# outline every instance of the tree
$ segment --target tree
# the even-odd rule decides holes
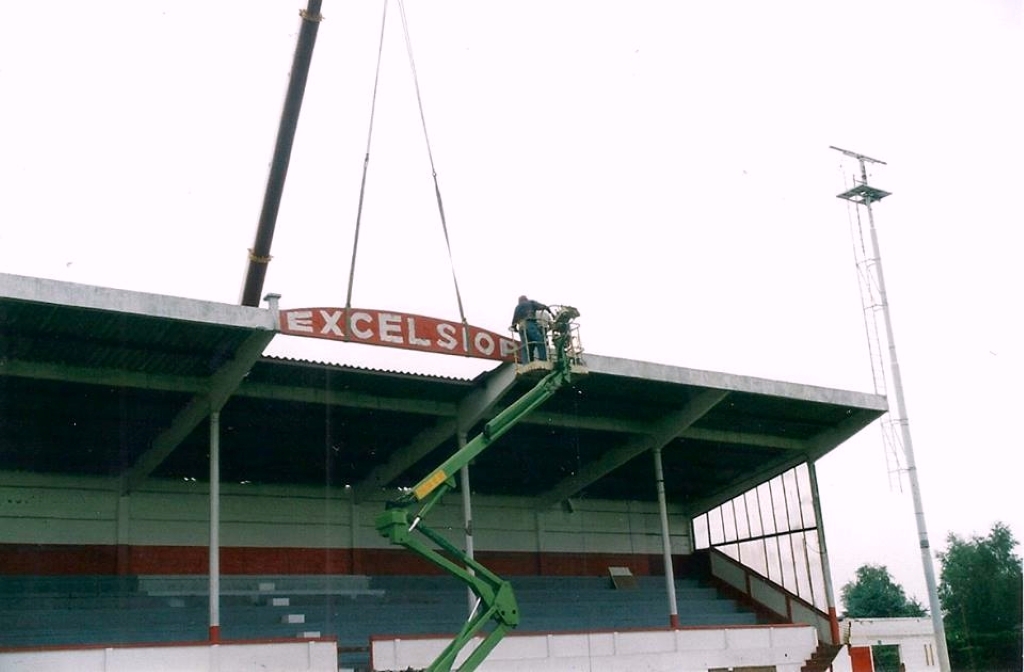
[[[948,550],[938,554],[942,567],[938,592],[942,606],[951,664],[954,669],[993,670],[1022,670],[1022,652],[1022,560],[1013,552],[1017,543],[1008,527],[1001,523],[995,523],[987,537],[974,536],[965,540],[954,534],[947,536]]]
[[[915,599],[908,599],[902,587],[894,582],[886,566],[867,564],[857,569],[855,580],[844,585],[840,591],[845,607],[844,618],[922,617],[927,613],[924,607]]]

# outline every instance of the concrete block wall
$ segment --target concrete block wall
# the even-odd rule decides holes
[[[152,480],[136,492],[120,497],[117,479],[0,472],[0,574],[32,573],[157,574],[206,573],[210,507],[208,485],[196,482]],[[383,498],[356,503],[347,488],[223,484],[220,506],[221,572],[226,573],[413,573],[434,571],[425,563],[419,565],[403,550],[390,546],[373,525],[384,504]],[[517,574],[592,574],[605,572],[608,565],[626,565],[639,575],[662,572],[662,542],[657,507],[652,503],[580,500],[570,510],[558,507],[538,512],[529,499],[473,497],[474,546],[481,560],[497,563],[496,571]],[[461,498],[454,492],[433,510],[428,523],[461,546],[464,538]],[[670,511],[670,530],[674,556],[686,556],[692,551],[688,520],[678,511]]]
[[[511,635],[502,640],[479,668],[480,672],[565,672],[569,671],[616,672],[643,670],[650,672],[676,672],[683,670],[727,669],[750,666],[774,666],[777,672],[798,672],[817,646],[816,632],[809,626],[779,626],[723,629],[699,628],[657,631],[603,632],[537,635]],[[447,646],[448,640],[436,638],[405,638],[401,639],[375,639],[371,646],[373,670],[423,669]]]
[[[53,672],[136,672],[143,669],[152,672],[168,672],[184,670],[195,672],[239,672],[257,669],[269,672],[286,672],[296,670],[306,670],[310,672],[337,672],[337,645],[332,641],[297,641],[286,643],[227,643],[216,645],[201,644],[165,646],[97,647],[77,649],[7,652],[0,652],[0,668],[6,672],[36,672],[43,669]]]

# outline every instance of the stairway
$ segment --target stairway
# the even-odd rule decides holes
[[[812,655],[801,668],[801,672],[823,672],[830,668],[831,664],[842,647],[842,645],[836,645],[820,643]]]

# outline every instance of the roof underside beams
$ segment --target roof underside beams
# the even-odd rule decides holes
[[[491,373],[485,380],[483,385],[474,389],[459,403],[457,412],[459,432],[468,432],[470,427],[491,413],[498,401],[512,389],[516,382],[516,373],[515,366],[510,363],[506,363]]]
[[[619,432],[627,434],[650,434],[652,430],[651,422],[646,421],[620,418],[614,419],[601,416],[588,417],[577,415],[536,411],[524,420],[523,424],[533,424],[572,429],[581,429],[605,432]],[[713,442],[777,448],[792,450],[806,450],[808,446],[803,440],[766,434],[690,427],[683,428],[676,437]]]
[[[205,389],[207,379],[196,377],[148,373],[119,369],[67,366],[62,364],[53,364],[7,360],[4,364],[3,371],[4,375],[43,380],[154,390],[169,392],[200,393]]]
[[[439,420],[432,426],[420,432],[406,445],[395,452],[385,464],[380,465],[371,471],[369,475],[353,489],[356,501],[362,501],[375,491],[383,488],[455,434],[457,426],[455,418],[444,418]]]
[[[871,423],[878,417],[879,413],[860,409],[850,409],[846,418],[835,425],[823,430],[809,441],[809,458],[816,460],[854,435]]]
[[[807,460],[806,452],[795,452],[781,455],[777,458],[761,464],[761,468],[754,472],[746,474],[741,478],[718,490],[713,497],[687,503],[686,507],[687,513],[690,517],[696,517],[726,502],[745,493],[775,477],[803,463]]]
[[[607,452],[598,459],[586,466],[577,473],[563,480],[550,490],[539,497],[537,503],[537,509],[548,508],[568,498],[639,455],[653,448],[663,446],[691,426],[726,397],[729,392],[721,390],[706,390],[696,396],[683,408],[649,427],[647,432],[635,436],[620,447]]]
[[[125,475],[125,489],[134,488],[172,454],[178,444],[207,417],[211,406],[206,390],[211,383],[227,395],[232,381],[239,381],[233,397],[302,403],[369,411],[382,410],[435,418],[433,423],[423,429],[353,485],[357,500],[369,497],[376,490],[384,488],[458,433],[493,415],[495,408],[516,384],[514,367],[500,367],[458,401],[431,400],[420,397],[401,397],[348,390],[253,381],[225,367],[211,379],[116,370],[9,361],[5,365],[5,374],[21,377],[187,393],[195,395],[170,425],[152,440],[151,445]],[[725,392],[707,390],[695,399],[711,400],[704,413],[690,419],[702,405],[698,400],[657,422],[637,418],[537,410],[522,421],[524,425],[599,432],[608,435],[633,436],[624,445],[608,450],[584,470],[547,490],[539,506],[546,507],[571,496],[657,444],[673,450],[670,444],[675,439],[739,447],[780,449],[787,454],[760,462],[758,471],[732,483],[713,498],[688,503],[687,508],[700,513],[805,460],[819,458],[867,425],[878,415],[872,410],[852,409],[843,421],[826,427],[807,439],[767,432],[730,430],[693,425],[725,398]],[[264,331],[250,341],[248,354],[236,360],[242,368],[251,366],[261,347],[272,335]]]
[[[274,336],[273,331],[257,331],[252,334],[240,345],[233,358],[211,376],[206,392],[195,395],[173,420],[172,425],[155,437],[150,448],[139,457],[122,479],[122,494],[127,494],[147,478],[210,413],[221,408],[261,355]]]
[[[469,380],[261,356],[276,332],[275,311],[166,297],[0,274],[0,397],[7,415],[0,417],[0,457],[8,467],[31,472],[117,476],[125,493],[151,478],[201,478],[208,473],[209,438],[200,430],[212,410],[221,410],[222,479],[252,484],[347,484],[356,498],[371,499],[382,489],[405,484],[457,448],[460,441],[529,389],[532,380],[507,363]],[[494,449],[474,461],[474,491],[489,495],[513,494],[533,498],[544,508],[571,497],[648,501],[656,495],[648,462],[636,458],[662,446],[668,496],[689,512],[712,507],[802,462],[819,459],[887,410],[881,396],[587,354],[587,373],[530,414]]]
[[[516,383],[515,367],[511,364],[505,364],[486,378],[483,385],[475,388],[454,407],[454,417],[440,418],[435,425],[420,432],[410,443],[396,451],[386,463],[373,469],[367,477],[355,487],[354,492],[357,501],[363,500],[376,490],[383,488],[455,434],[460,433],[465,434],[471,426],[490,413],[495,405]]]
[[[876,412],[862,411],[851,411],[850,415],[837,426],[823,430],[809,440],[799,442],[798,450],[781,455],[777,458],[763,462],[757,470],[746,474],[741,478],[718,490],[713,497],[690,503],[688,507],[689,515],[694,516],[702,514],[805,462],[816,460],[851,437],[872,422],[877,416]]]
[[[387,410],[451,418],[464,428],[492,415],[495,404],[510,388],[514,379],[514,369],[503,369],[500,377],[488,379],[486,388],[476,390],[459,404],[414,398],[389,397],[348,391],[316,389],[242,380],[233,396],[282,401],[290,401],[360,409]],[[8,360],[3,367],[5,375],[29,378],[185,393],[202,394],[207,385],[207,379],[197,377],[165,375],[118,370],[18,362]],[[877,414],[860,411],[851,416],[841,427],[833,428],[810,441],[767,434],[689,427],[679,433],[678,437],[714,442],[810,451],[815,458],[840,444],[870,422]],[[651,431],[650,423],[642,420],[550,412],[539,409],[523,420],[524,424],[631,434],[645,434]],[[451,436],[457,431],[452,424]],[[870,416],[866,423],[863,416]]]

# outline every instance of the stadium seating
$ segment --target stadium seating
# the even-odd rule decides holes
[[[446,634],[459,630],[468,612],[468,593],[461,583],[446,576],[292,576],[222,576],[220,608],[221,638],[225,640],[336,636],[346,667],[363,667],[368,659],[367,647],[371,636]],[[22,647],[206,640],[209,632],[208,578],[200,576],[84,577],[0,577],[0,647]],[[609,577],[578,577],[533,576],[512,578],[521,614],[521,633],[666,628],[669,623],[664,577],[639,577],[631,589],[616,589]],[[709,627],[757,624],[757,616],[697,578],[676,580],[679,625]]]

